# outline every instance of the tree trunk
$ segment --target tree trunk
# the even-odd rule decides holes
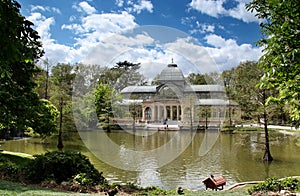
[[[63,99],[61,96],[60,103],[60,114],[59,127],[58,142],[57,147],[60,152],[63,148],[64,147],[62,141],[62,126],[63,116],[62,112],[63,110]]]
[[[266,120],[264,124],[265,138],[265,150],[263,158],[263,161],[270,162],[273,160],[273,159],[270,152],[269,139],[268,132],[267,123]]]
[[[262,159],[263,159],[263,161],[267,162],[271,162],[273,159],[270,152],[269,138],[268,131],[268,126],[267,128],[268,122],[265,101],[266,100],[265,91],[263,91],[263,98],[264,112],[263,116],[264,120],[264,124],[265,140],[265,150],[264,155]]]
[[[107,122],[108,122],[106,130],[109,134],[111,132],[110,119],[109,115],[108,117],[107,115]]]

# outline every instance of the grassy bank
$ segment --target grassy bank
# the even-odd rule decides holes
[[[15,196],[35,195],[36,196],[69,196],[73,195],[84,196],[92,196],[96,194],[81,193],[67,192],[55,190],[45,188],[34,186],[25,185],[9,181],[4,180],[0,180],[0,195]],[[191,191],[185,191],[184,195],[188,195],[192,196],[196,195],[211,196],[217,195],[224,196],[239,196],[248,195],[246,190],[245,188],[241,188],[239,189],[227,191],[199,191],[195,192]],[[175,190],[170,190],[165,194],[170,195],[175,195],[177,194]],[[150,192],[146,195],[157,195],[159,194],[152,193]],[[117,195],[128,195],[130,194],[124,193],[120,193]],[[101,194],[97,194],[98,195],[105,195],[105,193]],[[135,194],[138,195],[138,193]]]
[[[42,187],[25,185],[18,183],[4,180],[0,180],[0,195],[6,196],[21,196],[25,195],[48,196],[54,196],[73,195],[86,195],[88,194],[71,193],[63,192],[55,190],[43,188]]]
[[[25,181],[19,180],[20,176],[9,177],[1,175],[2,174],[0,171],[0,195],[95,195],[91,193],[90,194],[86,193],[85,194],[76,192],[68,192],[61,188],[61,186],[55,186],[55,188],[46,188],[38,184],[34,185],[30,184],[25,184]],[[120,187],[118,195],[177,195],[177,190],[164,190],[157,187],[151,187],[141,188],[133,184],[128,184],[126,185],[118,186]],[[12,173],[18,175],[15,171],[16,168],[21,168],[25,164],[32,159],[32,156],[27,154],[5,151],[0,152],[1,166],[6,165],[4,169],[13,168]],[[247,195],[247,189],[235,189],[237,190],[225,191],[194,191],[184,190],[184,195]],[[96,193],[99,194],[105,195],[105,192]],[[7,164],[14,166],[12,167],[7,167]],[[111,185],[112,187],[116,185]]]

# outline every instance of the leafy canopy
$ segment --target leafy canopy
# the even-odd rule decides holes
[[[278,96],[270,98],[269,101],[275,101],[279,103],[288,105],[289,107],[290,114],[293,120],[300,120],[300,104],[299,100],[300,96],[300,8],[298,0],[254,0],[246,6],[249,11],[254,12],[255,10],[257,18],[262,19],[260,26],[263,37],[257,43],[264,48],[264,55],[258,60],[265,73],[260,86],[269,88],[274,87],[279,90]]]
[[[6,130],[12,127],[23,129],[30,124],[32,115],[35,111],[33,109],[38,103],[38,95],[32,91],[35,85],[33,80],[33,76],[37,71],[34,61],[43,55],[42,45],[39,39],[38,33],[31,27],[33,24],[20,14],[20,4],[13,0],[0,0],[0,41],[1,45],[0,60],[0,124]]]

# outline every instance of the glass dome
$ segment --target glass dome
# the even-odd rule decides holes
[[[184,76],[182,72],[177,66],[177,64],[170,64],[165,68],[163,69],[159,76],[158,81],[162,83],[163,82],[182,81],[186,80],[185,79]]]

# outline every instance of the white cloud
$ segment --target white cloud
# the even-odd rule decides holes
[[[185,72],[189,74],[189,73],[194,72],[199,73],[218,72],[220,71],[218,66],[213,60],[210,56],[209,54],[204,47],[197,43],[193,42],[193,39],[183,38],[179,39],[172,43],[168,43],[166,46],[169,50],[175,51],[183,58],[190,62],[190,66],[185,66],[185,70],[182,70]]]
[[[124,4],[124,0],[116,0],[116,4],[118,7],[122,7]]]
[[[195,50],[191,50],[191,45],[185,44],[185,42],[179,40],[176,42],[162,43],[158,40],[156,40],[144,33],[129,37],[121,35],[114,35],[108,38],[103,42],[98,45],[92,50],[84,61],[85,64],[99,64],[107,66],[113,65],[117,62],[125,60],[136,63],[141,63],[140,73],[150,80],[157,76],[168,63],[171,63],[171,59],[175,59],[174,60],[182,70],[185,75],[187,75],[192,72],[199,72],[199,70],[196,66],[193,61],[198,60],[195,62],[199,63],[199,61],[208,58],[199,58],[198,54],[205,52],[198,49],[202,48],[195,45]],[[210,62],[213,63],[212,59]],[[212,66],[210,68],[211,71]]]
[[[194,41],[192,38],[180,38],[166,43],[162,43],[152,38],[147,34],[138,34],[131,37],[115,34],[99,44],[91,51],[83,63],[90,64],[98,64],[108,66],[113,65],[117,62],[125,60],[136,63],[141,63],[140,73],[151,80],[164,69],[169,62],[170,64],[172,58],[186,76],[191,73],[201,73],[218,72],[235,67],[242,61],[250,60],[257,61],[261,54],[261,49],[252,47],[250,44],[244,44],[238,45],[236,41],[232,39],[227,40],[218,35],[212,34],[205,37],[206,42],[211,46],[202,46]]]
[[[226,11],[223,7],[223,4],[225,0],[215,0],[217,1],[211,0],[192,0],[192,1],[189,5],[190,7],[199,11],[202,13],[215,17],[219,17],[217,16],[221,14],[221,15],[226,13]]]
[[[146,34],[137,34],[136,36],[132,37],[121,35],[116,34],[104,40],[107,42],[112,44],[116,44],[131,47],[143,47],[146,45],[152,45],[155,40],[151,37]]]
[[[133,37],[128,37],[123,35],[117,34],[112,34],[111,36],[100,42],[93,48],[88,55],[84,60],[84,63],[89,64],[99,64],[108,66],[114,64],[119,61],[123,61],[125,60],[135,62],[139,61],[139,63],[141,59],[147,60],[145,58],[146,54],[144,46],[147,45],[151,45],[154,41],[152,38],[144,34],[138,34]]]
[[[77,5],[75,4],[71,7],[73,8],[79,12],[83,12],[87,14],[92,14],[97,12],[97,10],[85,1],[81,2]]]
[[[38,6],[40,5],[36,6],[32,6],[31,9],[32,12],[39,11],[39,10],[42,11],[46,11],[46,8],[43,6]]]
[[[111,57],[110,53],[113,53],[115,55],[127,48],[121,47],[122,44],[126,46],[126,39],[120,36],[115,36],[123,32],[125,32],[137,26],[134,20],[134,16],[124,11],[118,14],[116,13],[92,14],[81,18],[80,23],[66,24],[62,25],[62,29],[67,29],[72,31],[77,37],[75,38],[76,42],[74,46],[78,49],[76,49],[78,56],[75,58],[81,60],[91,52],[97,54],[95,57],[90,55],[90,60],[89,58],[88,63],[97,63],[102,65],[107,63]],[[97,46],[108,39],[111,35],[115,35],[114,39],[120,41],[117,45],[110,43],[111,45]],[[141,44],[148,40],[143,36]],[[103,56],[99,56],[99,52],[102,52]],[[93,48],[99,47],[100,51]],[[81,57],[81,59],[78,58]]]
[[[46,12],[44,11],[53,12],[59,14],[61,14],[61,11],[57,8],[56,7],[42,6],[36,5],[38,6],[31,6],[31,11],[34,12],[41,11]]]
[[[189,4],[190,8],[194,9],[204,14],[217,18],[221,16],[229,16],[243,21],[248,23],[251,22],[257,22],[260,20],[255,17],[255,13],[251,13],[246,10],[245,6],[247,2],[251,2],[249,0],[243,1],[235,1],[237,2],[237,6],[233,8],[227,9],[222,5],[227,1],[225,0],[192,0]]]
[[[213,33],[215,31],[215,27],[214,25],[206,24],[202,24],[198,21],[196,21],[196,28],[195,28],[189,32],[192,34],[201,33],[201,34],[208,33]]]
[[[40,13],[34,12],[27,18],[27,19],[35,24],[35,28],[41,38],[41,39],[45,53],[44,57],[49,59],[54,62],[55,61],[56,63],[61,62],[67,63],[70,62],[74,62],[75,59],[81,55],[73,48],[65,45],[56,43],[56,42],[52,37],[51,39],[51,34],[50,32],[51,26],[55,24],[55,21],[53,17],[47,18]]]
[[[76,35],[80,35],[82,37],[87,37],[94,36],[95,40],[103,37],[103,35],[111,33],[117,33],[121,32],[126,31],[133,28],[137,25],[134,21],[134,16],[124,11],[125,12],[123,12],[119,14],[112,13],[96,14],[92,14],[82,18],[80,24],[76,23],[70,24],[66,24],[62,25],[62,29],[68,29],[73,31]]]
[[[211,45],[211,47],[205,47],[211,57],[219,66],[221,70],[224,70],[229,69],[236,66],[241,62],[249,60],[252,61],[257,61],[258,59],[262,54],[262,49],[260,48],[254,48],[252,45],[248,44],[244,44],[238,45],[236,41],[237,40],[229,39],[227,40],[218,35],[212,34],[211,35],[207,35],[205,38],[207,42],[207,44]]]
[[[134,4],[133,7],[133,11],[139,14],[139,12],[140,14],[142,10],[146,10],[151,13],[153,12],[153,6],[151,2],[152,1],[144,0],[140,0],[138,4]]]
[[[227,40],[218,35],[212,34],[205,36],[205,40],[210,46],[204,47],[196,43],[190,38],[183,38],[167,42],[159,42],[143,31],[133,36],[124,35],[123,33],[133,29],[138,26],[135,22],[135,17],[129,13],[125,11],[118,13],[90,14],[81,18],[78,23],[63,24],[61,29],[72,30],[75,42],[74,46],[69,46],[57,43],[51,36],[51,26],[56,23],[53,17],[45,17],[40,13],[34,12],[27,18],[34,23],[39,34],[45,50],[45,57],[56,62],[70,63],[81,62],[93,64],[110,65],[117,61],[126,60],[138,63],[142,63],[141,73],[145,74],[148,77],[153,78],[173,59],[183,71],[185,75],[194,72],[205,73],[215,71],[221,71],[238,65],[240,61],[251,60],[257,60],[261,55],[261,49],[253,47],[249,44],[238,45],[236,41],[232,39]],[[214,26],[206,24],[202,24],[198,22],[197,27],[202,31],[214,33]],[[157,32],[164,34],[164,30],[158,28]]]
[[[27,19],[35,24],[37,32],[38,32],[42,40],[49,40],[51,38],[50,27],[50,26],[55,24],[55,21],[53,17],[47,18],[40,13],[34,12],[27,18]]]
[[[116,0],[116,5],[119,7],[124,7],[125,10],[130,13],[135,13],[139,14],[143,11],[145,10],[151,13],[153,12],[153,5],[151,1],[149,0],[139,0],[136,2],[131,1],[129,0],[125,2],[123,1],[125,0]]]

